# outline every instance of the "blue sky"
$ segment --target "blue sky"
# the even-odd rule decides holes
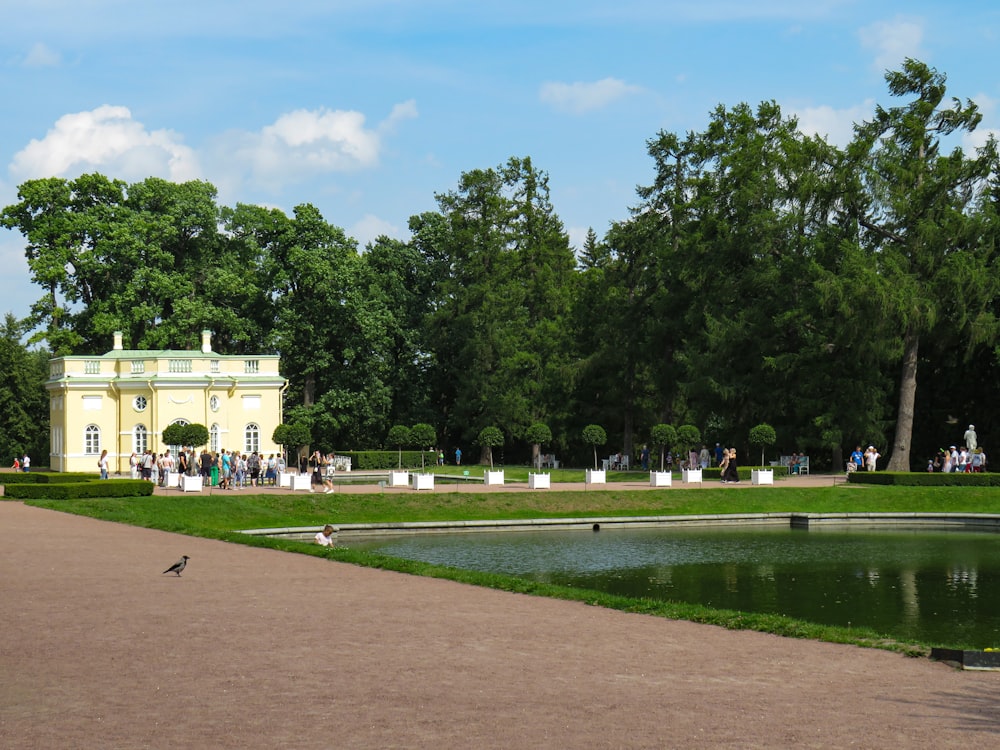
[[[973,99],[984,113],[983,125],[964,145],[973,147],[1000,129],[1000,3],[875,0],[704,0],[700,2],[556,0],[425,0],[199,0],[0,0],[0,68],[5,108],[0,121],[0,206],[16,202],[17,185],[30,178],[99,172],[131,182],[152,175],[178,180],[199,178],[218,186],[220,204],[261,203],[287,210],[309,201],[363,245],[381,233],[405,239],[408,216],[436,208],[435,194],[454,189],[463,171],[498,166],[511,156],[528,156],[549,175],[553,204],[577,247],[590,226],[601,235],[636,202],[635,187],[653,179],[645,142],[661,131],[703,130],[714,106],[774,100],[808,132],[824,134],[838,144],[849,140],[852,122],[871,118],[875,103],[892,105],[882,76],[909,55],[948,75],[949,95]],[[31,284],[20,234],[0,229],[0,314],[25,315],[41,289]]]

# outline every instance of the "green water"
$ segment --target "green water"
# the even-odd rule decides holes
[[[346,542],[346,546],[394,556],[466,569],[507,574],[535,580],[629,596],[679,601],[748,612],[781,614],[822,624],[872,628],[885,635],[940,645],[971,648],[1000,647],[1000,535],[972,532],[886,531],[804,531],[784,529],[605,529],[598,531],[476,533],[408,536]]]

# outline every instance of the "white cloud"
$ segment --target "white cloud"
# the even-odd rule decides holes
[[[194,151],[183,144],[177,134],[168,130],[147,131],[143,124],[132,119],[131,113],[127,107],[104,105],[91,111],[69,114],[62,116],[41,140],[34,139],[23,149],[14,155],[8,171],[16,181],[50,176],[71,177],[90,171],[98,171],[116,178],[139,180],[151,176],[160,176],[177,182],[197,178],[201,172]]]
[[[399,227],[372,214],[365,214],[362,218],[347,230],[347,234],[357,240],[359,247],[364,247],[382,235],[398,239],[409,239],[409,234],[408,230],[401,231]]]
[[[574,114],[581,114],[601,108],[622,97],[640,92],[642,87],[628,84],[618,79],[609,77],[593,82],[576,82],[572,83],[548,82],[542,85],[539,92],[539,97],[542,102],[550,105],[557,110]]]
[[[319,109],[315,110],[297,110],[281,115],[273,124],[266,126],[259,132],[233,132],[218,140],[213,158],[220,166],[220,171],[237,172],[250,181],[273,190],[290,183],[301,182],[317,175],[338,172],[349,172],[377,166],[383,145],[381,136],[392,131],[400,121],[417,117],[417,109],[413,100],[396,105],[387,119],[374,128],[366,127],[366,115],[357,111]]]
[[[34,44],[25,57],[22,64],[26,67],[54,67],[60,64],[61,60],[59,53],[40,42]]]
[[[844,147],[853,139],[853,125],[871,118],[875,110],[874,100],[869,99],[858,105],[843,109],[836,109],[827,105],[801,108],[789,107],[782,107],[797,117],[799,130],[804,134],[821,136],[833,144]]]
[[[874,53],[873,66],[879,73],[899,69],[905,58],[923,59],[921,45],[925,30],[920,22],[898,16],[893,20],[876,22],[859,30],[859,36],[863,47]]]
[[[395,132],[396,126],[401,122],[411,119],[416,119],[419,114],[415,102],[413,99],[395,105],[392,110],[388,118],[381,123],[379,127],[380,132],[387,133]]]

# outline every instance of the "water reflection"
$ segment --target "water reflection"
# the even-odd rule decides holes
[[[871,628],[888,635],[951,646],[978,648],[1000,645],[1000,537],[982,532],[874,531],[799,531],[780,528],[693,530],[603,528],[599,533],[581,531],[453,534],[398,537],[347,542],[347,546],[454,567],[500,573],[627,596],[666,599],[752,612],[782,614],[819,623]]]

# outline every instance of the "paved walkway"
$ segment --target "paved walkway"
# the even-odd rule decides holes
[[[1000,673],[959,672],[941,664],[885,652],[739,632],[363,568],[321,559],[132,527],[0,501],[0,748],[66,748],[658,748],[992,748],[1000,745]],[[181,578],[161,573],[184,553],[192,559]]]

